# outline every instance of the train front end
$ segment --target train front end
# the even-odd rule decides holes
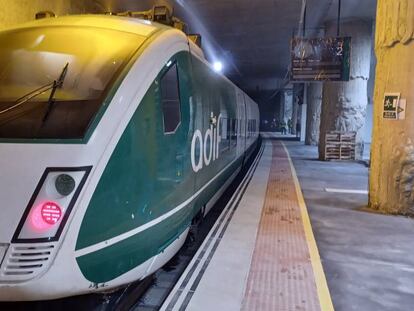
[[[104,165],[106,155],[127,103],[117,91],[129,64],[146,38],[138,34],[140,26],[130,22],[92,16],[88,17],[66,17],[40,21],[0,32],[0,301],[43,300],[83,293],[95,290],[97,286],[86,279],[78,267],[75,254],[76,242],[83,217]]]
[[[22,146],[0,144],[0,165],[1,169],[0,190],[1,205],[0,210],[0,301],[34,300],[58,297],[80,289],[89,285],[76,267],[70,242],[76,231],[75,226],[71,222],[76,211],[82,203],[82,191],[93,166],[76,166],[80,159],[69,159],[69,153],[76,153],[76,149],[67,149],[67,153],[60,150],[55,150],[50,146],[34,146],[28,145]],[[62,156],[67,160],[56,161],[51,158],[55,156]]]

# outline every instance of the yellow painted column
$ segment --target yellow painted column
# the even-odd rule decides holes
[[[63,15],[74,14],[97,13],[101,13],[107,10],[103,0],[86,1],[84,0],[0,0],[0,29],[22,23],[35,20],[35,14],[40,11],[51,11],[60,16]]]
[[[372,208],[389,213],[409,214],[414,215],[414,85],[414,19],[414,0],[378,0],[375,47],[377,58],[377,62],[374,101],[374,124],[371,157],[370,190],[369,203]],[[405,113],[405,119],[395,120],[384,117],[384,100],[386,92],[400,94],[400,98],[406,100],[407,106]]]

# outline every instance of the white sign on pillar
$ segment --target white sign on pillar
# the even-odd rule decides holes
[[[405,119],[406,105],[406,99],[401,99],[400,98],[397,112],[398,114],[398,120],[403,120]]]

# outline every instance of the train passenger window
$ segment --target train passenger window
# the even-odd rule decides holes
[[[221,138],[220,147],[219,145],[220,151],[221,152],[223,152],[229,149],[230,143],[230,126],[229,121],[231,121],[227,118],[222,118],[224,117],[220,118],[219,130],[219,134]]]
[[[227,126],[228,140],[228,146],[231,147],[232,143],[232,119],[229,118],[227,122]]]
[[[236,119],[231,119],[231,146],[236,146],[237,144],[237,124]]]
[[[163,114],[164,132],[165,134],[174,133],[178,127],[181,121],[180,99],[179,88],[178,71],[175,63],[164,75],[161,79],[160,88],[161,86],[161,101]]]
[[[247,137],[250,137],[250,124],[251,124],[249,119],[247,122]]]

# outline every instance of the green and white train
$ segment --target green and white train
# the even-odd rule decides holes
[[[227,79],[214,71],[204,58],[202,51],[181,32],[172,28],[137,19],[108,16],[69,16],[42,20],[0,31],[0,301],[42,300],[112,289],[147,276],[163,266],[182,246],[194,217],[205,214],[238,172],[254,149],[258,139],[259,114],[257,105]]]

